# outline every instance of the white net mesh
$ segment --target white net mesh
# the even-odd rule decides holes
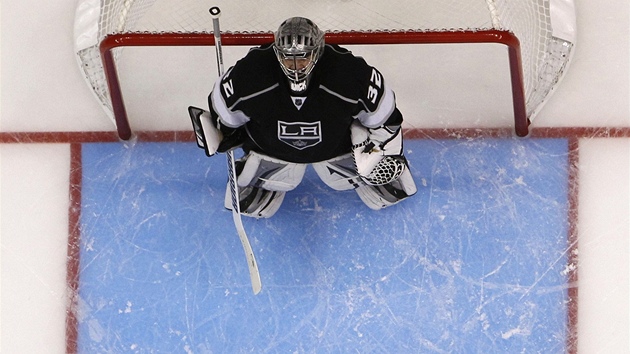
[[[467,1],[457,0],[441,1],[438,6],[432,2],[362,0],[282,1],[271,2],[262,0],[232,1],[220,0],[214,1],[130,0],[104,1],[103,19],[101,23],[102,34],[132,31],[179,32],[204,31],[210,32],[212,28],[207,14],[210,7],[217,6],[221,7],[225,31],[238,32],[267,32],[275,30],[279,24],[288,17],[305,14],[316,22],[321,29],[328,31],[374,31],[427,30],[461,28],[492,28],[492,19],[485,0]]]
[[[440,31],[498,29],[511,31],[520,40],[527,113],[530,118],[540,107],[563,73],[568,62],[573,44],[569,41],[554,37],[549,3],[558,0],[446,0],[437,2],[405,0],[325,0],[311,1],[279,0],[271,2],[260,0],[177,0],[81,0],[78,5],[99,12],[97,33],[91,34],[95,39],[94,44],[77,50],[81,66],[89,83],[106,110],[111,114],[112,110],[98,47],[102,39],[109,35],[131,32],[212,32],[212,24],[207,10],[214,5],[222,9],[222,32],[273,32],[285,18],[297,15],[312,18],[324,31],[376,31],[389,32],[412,31]],[[77,22],[82,16],[85,11],[77,11]],[[75,37],[83,35],[75,32]]]

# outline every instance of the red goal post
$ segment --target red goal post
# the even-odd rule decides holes
[[[422,18],[405,19],[402,26],[396,17],[397,28],[387,24],[376,24],[372,30],[370,21],[356,26],[360,31],[328,24],[328,19],[320,19],[316,9],[306,9],[302,15],[311,18],[326,31],[326,42],[343,45],[426,44],[495,43],[506,46],[510,74],[515,133],[519,136],[526,136],[532,119],[539,111],[566,71],[572,54],[575,41],[575,12],[572,0],[519,0],[517,7],[505,1],[483,0],[447,0],[449,8],[461,17],[440,13],[424,13]],[[153,7],[160,7],[169,2],[178,4],[173,0],[80,0],[75,23],[75,43],[80,65],[88,82],[105,110],[114,119],[120,139],[127,140],[132,137],[132,130],[125,106],[118,75],[116,49],[127,47],[156,46],[211,46],[215,43],[212,31],[186,18],[204,14],[209,27],[211,21],[207,9],[186,9],[164,21],[164,16],[171,16],[168,10],[158,16],[151,13]],[[253,32],[239,28],[233,30],[228,26],[222,37],[222,45],[254,46],[268,43],[273,40],[272,32],[286,15],[278,13],[278,19],[268,20],[261,25],[252,25]],[[153,28],[142,21],[148,12],[159,24],[170,23],[164,28]],[[385,16],[387,8],[380,7],[369,10],[371,15]],[[402,2],[409,6],[416,6],[413,1],[397,0],[386,4],[390,7]],[[95,26],[86,31],[87,24],[97,22],[98,33],[93,33]],[[481,14],[473,19],[463,13],[467,12]],[[345,0],[344,7],[360,1]],[[360,5],[364,9],[370,1],[361,1]],[[196,12],[194,16],[187,15],[185,11]],[[440,25],[431,25],[431,21],[438,21]],[[486,14],[488,19],[479,20]],[[471,10],[473,2],[477,7]]]

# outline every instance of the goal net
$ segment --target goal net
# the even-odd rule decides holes
[[[117,65],[122,47],[180,46],[213,46],[212,23],[208,10],[212,5],[221,7],[222,44],[226,46],[252,46],[271,42],[275,30],[282,21],[293,16],[309,17],[326,33],[326,42],[344,45],[367,45],[445,43],[497,43],[506,47],[515,129],[518,136],[528,135],[528,126],[559,82],[567,68],[576,41],[574,0],[448,0],[442,1],[384,0],[329,0],[307,1],[278,0],[271,2],[259,0],[79,0],[75,20],[75,49],[81,70],[107,114],[114,119],[121,139],[129,139],[132,133],[121,90]]]

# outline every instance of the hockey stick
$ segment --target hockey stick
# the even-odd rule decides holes
[[[227,159],[229,184],[232,204],[232,214],[234,222],[248,262],[248,266],[251,280],[252,288],[255,295],[261,291],[262,285],[258,268],[257,263],[242,222],[240,207],[238,197],[238,193],[237,176],[235,166],[234,153],[232,149],[226,152]],[[220,29],[219,24],[220,9],[216,6],[209,9],[212,18],[217,62],[219,77],[223,77],[224,71]]]

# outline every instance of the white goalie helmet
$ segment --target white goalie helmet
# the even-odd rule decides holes
[[[293,17],[286,20],[282,23],[274,34],[274,50],[281,67],[284,73],[288,78],[291,85],[291,90],[298,93],[306,90],[308,83],[308,79],[315,65],[322,54],[325,45],[324,36],[324,32],[320,30],[316,24],[307,18],[299,17]]]

